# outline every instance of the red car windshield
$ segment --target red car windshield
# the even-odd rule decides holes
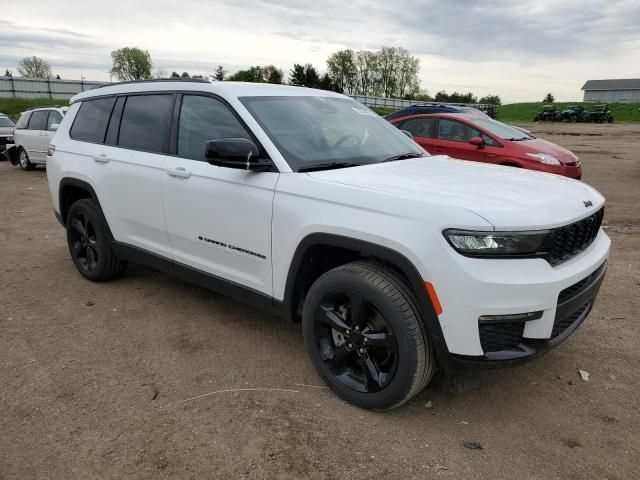
[[[505,140],[514,141],[519,141],[532,139],[533,137],[518,129],[495,120],[488,118],[474,118],[472,123],[486,130],[490,133]]]

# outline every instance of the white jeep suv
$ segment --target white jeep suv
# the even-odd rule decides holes
[[[14,165],[18,164],[24,170],[33,170],[37,164],[46,164],[47,148],[68,107],[56,107],[33,108],[22,113],[15,127],[14,134],[14,146],[7,150],[7,155]]]
[[[404,403],[428,383],[437,367],[452,373],[462,368],[518,363],[542,354],[568,337],[584,321],[592,307],[607,266],[610,240],[600,227],[605,199],[587,184],[554,175],[428,155],[408,137],[361,104],[336,93],[295,87],[226,82],[148,81],[107,86],[76,95],[49,148],[47,175],[56,215],[66,228],[70,253],[79,272],[90,281],[104,281],[121,275],[128,262],[145,263],[301,322],[310,358],[320,375],[339,396],[363,408],[385,410]]]

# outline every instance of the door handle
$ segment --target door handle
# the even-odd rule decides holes
[[[166,170],[168,174],[169,175],[173,177],[186,179],[190,177],[191,176],[191,172],[186,170],[182,167],[178,167],[174,169],[168,169]]]
[[[101,155],[95,156],[94,155],[93,160],[98,163],[107,163],[111,160],[108,156],[104,154],[99,154]]]

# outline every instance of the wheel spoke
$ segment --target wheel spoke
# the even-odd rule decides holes
[[[86,229],[82,222],[76,218],[74,218],[71,222],[71,226],[76,232],[82,236],[86,235]]]
[[[364,371],[364,373],[368,381],[373,382],[380,388],[383,386],[386,376],[385,374],[380,371],[377,365],[373,359],[366,352],[359,357],[359,361]]]
[[[329,326],[334,329],[340,331],[338,332],[344,333],[351,328],[344,322],[344,320],[340,314],[336,312],[333,308],[325,306],[321,306],[324,315],[322,315],[322,321]]]
[[[369,346],[373,346],[382,347],[389,350],[393,350],[394,344],[393,339],[391,335],[384,332],[377,332],[364,330],[362,334],[366,341]]]
[[[350,320],[353,326],[358,326],[361,330],[365,328],[366,324],[367,316],[367,311],[366,304],[367,300],[359,293],[355,292],[349,292],[348,297],[349,298]]]
[[[97,259],[97,255],[95,251],[92,247],[88,247],[86,248],[87,256],[87,265],[89,269],[91,269],[95,268],[96,263]]]
[[[329,361],[334,364],[338,364],[341,363],[350,352],[350,350],[345,346],[347,345],[343,345],[335,348],[332,353],[333,353],[331,359],[330,357]]]

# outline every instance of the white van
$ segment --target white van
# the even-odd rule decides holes
[[[68,107],[52,107],[35,108],[23,112],[15,127],[14,134],[14,141],[15,145],[9,153],[10,158],[14,158],[23,170],[31,170],[37,165],[46,163],[47,147],[51,140],[57,128],[61,122]]]

